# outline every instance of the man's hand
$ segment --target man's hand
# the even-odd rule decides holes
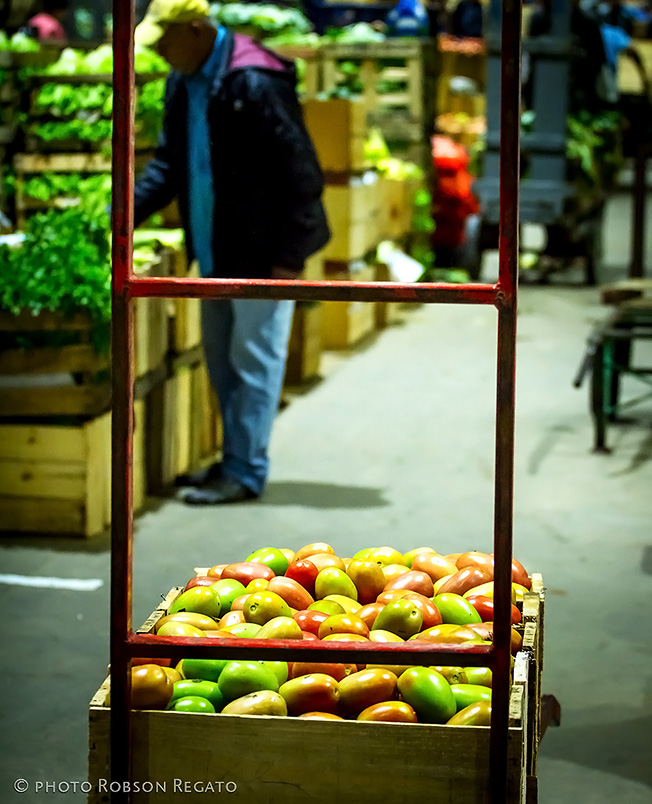
[[[300,275],[298,272],[285,268],[278,266],[274,266],[271,270],[271,278],[279,280],[296,280]]]

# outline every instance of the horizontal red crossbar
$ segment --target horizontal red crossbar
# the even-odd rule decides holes
[[[395,643],[329,641],[327,645],[317,644],[312,640],[235,639],[199,639],[195,637],[170,637],[147,634],[133,634],[126,642],[127,650],[132,657],[161,657],[248,660],[271,660],[349,663],[365,662],[366,657],[373,658],[373,664],[411,665],[415,664],[457,666],[461,661],[470,666],[485,666],[491,663],[494,649],[492,645],[430,643],[418,641]]]
[[[500,305],[502,293],[498,285],[478,284],[416,283],[328,281],[274,280],[248,279],[205,279],[182,277],[133,277],[126,280],[125,285],[132,297],[241,298],[289,299],[302,300],[435,303],[476,304]]]

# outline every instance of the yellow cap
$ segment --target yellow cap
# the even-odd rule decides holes
[[[135,43],[140,46],[148,47],[152,46],[161,39],[169,25],[176,23],[182,23],[209,17],[209,6],[207,0],[152,0],[141,23],[135,28]]]

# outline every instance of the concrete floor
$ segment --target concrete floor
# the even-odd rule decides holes
[[[220,509],[190,509],[172,500],[157,501],[137,520],[134,553],[134,623],[142,622],[169,587],[186,581],[195,567],[240,559],[266,543],[296,548],[308,542],[325,540],[347,555],[365,546],[388,544],[403,550],[426,543],[443,552],[490,548],[492,531],[495,352],[495,312],[487,309],[438,306],[407,310],[403,321],[348,357],[325,360],[326,381],[295,398],[278,417],[273,437],[271,479],[264,499]],[[515,492],[515,554],[530,571],[542,572],[547,589],[544,688],[562,702],[562,726],[547,732],[540,748],[540,804],[648,804],[652,799],[652,647],[649,608],[652,591],[652,404],[648,403],[634,423],[609,428],[610,455],[593,455],[587,389],[571,387],[592,324],[606,315],[596,290],[566,283],[568,275],[545,287],[522,283],[519,314]],[[96,592],[40,589],[0,584],[3,646],[0,661],[4,689],[0,735],[0,802],[36,804],[41,801],[78,804],[83,794],[34,794],[35,781],[83,781],[86,775],[87,703],[105,676],[108,653],[108,546],[106,538],[92,541],[4,538],[0,544],[1,573],[102,580]],[[624,276],[623,228],[628,210],[624,202],[611,208],[607,248],[614,278]],[[33,791],[20,796],[12,788],[15,778],[28,779]]]

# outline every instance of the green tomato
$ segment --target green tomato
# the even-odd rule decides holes
[[[277,676],[269,667],[258,661],[229,661],[220,676],[219,683],[220,691],[229,702],[253,692],[264,690],[277,692],[279,688]]]
[[[173,711],[197,713],[206,713],[215,714],[215,709],[209,700],[198,696],[187,696],[176,700],[169,708]]]
[[[228,663],[228,660],[186,658],[181,661],[180,671],[185,679],[201,679],[213,682],[217,682],[223,670]]]
[[[399,677],[397,685],[402,700],[409,704],[417,714],[419,721],[442,724],[447,722],[457,711],[455,699],[450,685],[442,675],[431,668],[421,667],[410,667]]]
[[[257,549],[247,557],[246,561],[249,562],[261,563],[269,567],[278,576],[284,575],[288,567],[288,560],[286,556],[280,549],[272,547]]]
[[[214,589],[218,593],[221,603],[220,615],[223,616],[230,611],[234,600],[238,597],[246,593],[246,588],[241,582],[235,579],[223,579],[212,584],[210,588]]]
[[[452,684],[451,689],[453,693],[458,712],[467,707],[480,701],[486,701],[491,702],[492,696],[492,692],[491,688],[481,685],[460,683],[462,684]]]
[[[466,625],[483,622],[477,610],[464,598],[460,595],[448,592],[434,596],[433,602],[440,612],[443,623],[448,624]]]
[[[278,680],[279,687],[288,680],[289,670],[288,663],[283,661],[276,661],[268,660],[261,663],[271,670]]]
[[[174,683],[173,692],[171,700],[168,708],[172,708],[172,705],[179,699],[191,697],[197,697],[208,700],[213,706],[216,712],[220,711],[226,703],[217,683],[203,679],[183,679]]]

